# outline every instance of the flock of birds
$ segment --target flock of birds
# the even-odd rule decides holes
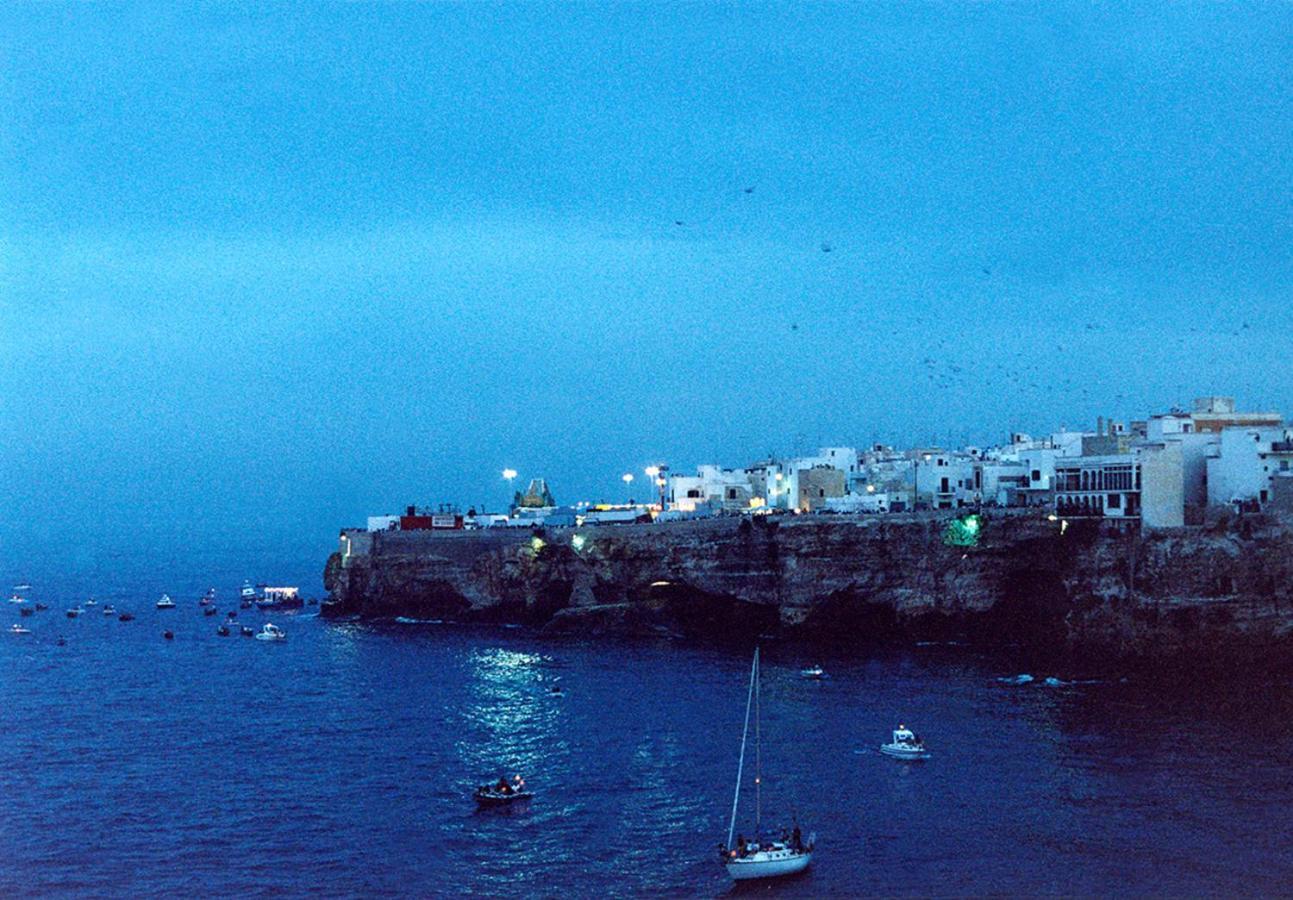
[[[907,347],[921,354],[912,378],[921,396],[954,395],[960,401],[982,396],[985,385],[1016,398],[1020,409],[1040,415],[1061,413],[1089,415],[1125,412],[1130,407],[1147,412],[1165,403],[1204,393],[1241,394],[1260,404],[1260,383],[1244,363],[1248,356],[1243,347],[1228,343],[1255,334],[1246,312],[1203,304],[1191,311],[1193,326],[1181,329],[1133,315],[1130,303],[1103,296],[1097,304],[1079,293],[1063,301],[1073,311],[1073,321],[1039,314],[1046,297],[1020,296],[1010,277],[995,276],[993,265],[978,263],[977,282],[964,287],[965,300],[931,298],[917,285],[907,297],[896,295],[889,301],[860,301],[876,321],[865,342],[884,346],[884,357],[900,357]],[[756,184],[723,190],[694,215],[673,217],[671,229],[715,240],[752,224]],[[1182,375],[1197,379],[1200,372],[1208,373],[1208,383],[1182,384]],[[819,253],[836,253],[836,243],[820,240]],[[1133,337],[1133,332],[1165,335],[1162,339]],[[800,320],[787,323],[790,332],[801,332]],[[905,320],[889,318],[903,309],[911,313]],[[1141,359],[1139,370],[1131,372],[1132,359]]]

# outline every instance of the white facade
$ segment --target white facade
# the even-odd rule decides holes
[[[938,509],[954,508],[974,504],[982,499],[981,491],[976,485],[974,459],[940,451],[920,454],[915,467],[916,488],[920,505]]]
[[[373,516],[367,517],[367,531],[371,532],[391,530],[397,530],[399,527],[400,517],[387,515],[385,516]]]
[[[1293,471],[1293,428],[1283,426],[1254,428],[1238,427],[1227,428],[1222,431],[1218,456],[1206,460],[1208,504],[1221,506],[1250,501],[1264,504],[1270,501],[1273,493],[1273,481],[1280,473]]]

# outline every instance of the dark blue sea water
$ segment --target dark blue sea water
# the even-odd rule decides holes
[[[312,616],[240,612],[240,622],[277,621],[290,635],[283,645],[215,635],[217,620],[200,616],[195,598],[212,581],[228,599],[244,573],[178,572],[135,566],[96,573],[101,598],[138,613],[129,624],[90,610],[73,622],[62,611],[92,587],[84,573],[37,583],[29,595],[54,607],[30,619],[31,636],[0,636],[0,895],[156,896],[283,895],[713,896],[732,890],[712,851],[726,833],[750,664],[749,652],[642,642],[549,640],[523,630],[328,622]],[[753,891],[786,896],[1004,894],[1283,894],[1293,879],[1293,704],[1288,682],[1254,676],[1198,686],[1103,671],[1101,683],[1056,687],[1001,684],[1019,665],[969,647],[908,647],[847,657],[770,644],[764,647],[763,744],[765,821],[799,821],[820,839],[815,863],[807,876]],[[521,772],[539,796],[524,810],[477,813],[468,794],[479,781]],[[935,756],[917,765],[882,758],[874,749],[900,719],[923,733]],[[801,679],[797,669],[818,661],[831,675],[823,683]],[[160,613],[151,606],[161,589],[171,589],[181,608]],[[295,580],[317,582],[317,563],[305,560]],[[291,565],[248,576],[291,581]],[[6,630],[18,612],[0,607]]]

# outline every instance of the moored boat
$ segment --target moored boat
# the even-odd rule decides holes
[[[812,667],[803,669],[799,672],[802,678],[819,680],[824,678],[826,673],[821,667],[816,665]]]
[[[19,624],[15,623],[9,629],[10,633],[17,635],[22,635],[31,634],[31,630]]]
[[[303,601],[299,594],[298,587],[273,587],[265,586],[263,590],[262,596],[255,601],[257,607],[264,609],[294,609],[303,607]]]
[[[265,623],[261,631],[255,635],[256,639],[264,641],[285,641],[287,636],[285,632],[277,626],[271,623]]]
[[[163,594],[161,598],[157,601],[156,606],[157,609],[171,609],[175,608],[176,604],[167,594]]]
[[[911,760],[928,758],[929,753],[920,737],[905,726],[901,724],[893,731],[891,743],[881,745],[879,749],[882,753],[895,758]]]
[[[74,619],[84,613],[84,609],[78,606],[67,610],[66,614],[67,618]]]
[[[482,807],[506,806],[532,799],[533,792],[526,790],[524,779],[519,775],[515,775],[510,783],[504,778],[500,778],[498,782],[479,786],[473,794],[476,803]]]
[[[781,840],[761,839],[761,741],[759,692],[759,652],[756,648],[752,667],[743,735],[738,765],[737,781],[727,839],[718,849],[720,859],[730,877],[739,881],[778,877],[795,874],[806,870],[811,862],[815,839],[812,835],[804,842],[798,823],[789,835],[783,830]],[[755,837],[749,840],[735,832],[745,755],[752,708],[754,713],[756,743],[755,754]]]

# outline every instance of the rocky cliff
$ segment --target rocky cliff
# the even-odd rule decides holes
[[[895,637],[938,639],[954,637],[1129,654],[1168,654],[1225,649],[1293,656],[1293,532],[1276,521],[1258,518],[1217,522],[1210,527],[1143,535],[1105,523],[1049,521],[1042,513],[986,513],[972,540],[949,535],[947,516],[731,518],[655,525],[550,530],[535,535],[511,531],[378,533],[364,552],[332,555],[325,572],[329,614],[526,622],[554,632],[667,634],[711,639],[772,633],[850,642]]]

